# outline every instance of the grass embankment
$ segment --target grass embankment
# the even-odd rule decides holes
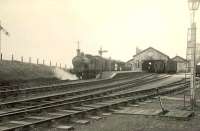
[[[28,80],[33,79],[48,78],[55,78],[55,75],[53,71],[53,68],[48,66],[42,65],[39,64],[39,65],[36,64],[24,63],[17,61],[13,61],[13,62],[3,60],[5,61],[0,61],[0,81],[15,80]]]

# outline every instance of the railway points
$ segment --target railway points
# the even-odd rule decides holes
[[[62,123],[63,120],[68,120],[70,126],[70,123],[76,124],[79,123],[69,119],[72,117],[78,120],[83,120],[78,118],[86,117],[95,116],[92,114],[100,114],[97,112],[102,112],[101,115],[103,115],[103,112],[114,111],[116,107],[124,106],[131,103],[145,99],[151,98],[157,95],[157,89],[159,89],[159,94],[164,94],[180,90],[187,88],[184,82],[183,77],[177,77],[173,75],[168,75],[160,74],[162,75],[154,74],[143,74],[132,78],[128,77],[123,79],[113,79],[113,82],[110,81],[106,84],[101,84],[97,85],[95,81],[94,85],[86,82],[87,89],[82,82],[83,87],[77,88],[82,85],[78,83],[78,87],[74,86],[73,93],[69,90],[67,91],[73,95],[67,95],[68,93],[60,95],[57,91],[50,96],[41,96],[35,99],[27,98],[19,102],[15,101],[10,101],[12,106],[6,106],[6,103],[1,103],[1,110],[0,119],[1,121],[0,126],[0,130],[4,131],[9,130],[15,130],[19,129],[22,130],[29,129],[33,127],[39,130],[41,126],[39,125],[45,125],[45,123],[59,123],[59,124],[49,128],[59,128],[63,126],[69,126]],[[102,117],[98,115],[95,117],[90,117],[90,119],[97,120]],[[76,129],[73,125],[73,130],[77,130]],[[43,127],[48,128],[47,125]],[[24,103],[30,103],[27,105]],[[17,117],[22,116],[19,118]]]

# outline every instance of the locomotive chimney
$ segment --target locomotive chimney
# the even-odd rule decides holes
[[[80,42],[78,40],[77,45],[78,43],[77,52],[77,56],[80,56],[81,54],[79,44],[80,46]]]

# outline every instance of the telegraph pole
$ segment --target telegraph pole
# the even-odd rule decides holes
[[[2,31],[1,20],[0,23],[0,53],[2,56],[1,47],[1,29]]]
[[[102,50],[102,47],[100,47],[99,54],[102,58],[103,53],[109,52],[106,50]]]
[[[199,4],[200,0],[188,0],[188,5],[190,12],[191,10],[192,16],[191,28],[190,32],[191,30],[191,35],[190,40],[188,44],[191,51],[190,67],[191,71],[190,82],[190,95],[191,93],[190,99],[191,107],[194,112],[194,108],[196,104],[196,96],[195,92],[196,88],[196,30],[195,15],[195,11],[198,10],[199,6]]]
[[[101,58],[104,59],[102,57],[103,53],[109,52],[106,50],[102,50],[102,48],[101,46],[99,51],[98,51]],[[102,66],[101,68],[100,77],[101,78],[102,78],[103,68],[103,62],[102,63],[101,67]]]

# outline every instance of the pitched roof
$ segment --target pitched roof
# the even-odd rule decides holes
[[[135,57],[150,49],[152,49],[161,54],[169,58],[169,56],[163,53],[156,49],[152,47],[150,47],[142,51],[137,54],[136,54],[132,57]]]
[[[172,60],[179,59],[183,61],[186,61],[186,59],[183,59],[185,58],[178,56],[176,56],[172,58]]]
[[[132,61],[133,59],[133,58],[129,60],[125,63],[128,63]]]

